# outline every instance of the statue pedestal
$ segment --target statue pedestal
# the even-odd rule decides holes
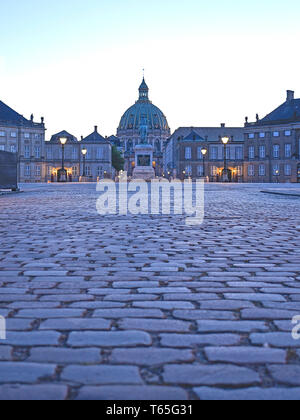
[[[146,181],[150,181],[155,178],[155,171],[153,167],[153,152],[154,154],[153,146],[149,144],[140,144],[135,147],[135,168],[133,172],[133,179],[141,179]]]

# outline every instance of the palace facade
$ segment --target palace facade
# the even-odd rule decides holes
[[[261,120],[257,114],[255,122],[249,123],[247,117],[245,125],[245,182],[256,182],[273,183],[300,182],[300,99],[295,99],[295,95],[293,91],[287,91],[286,101]]]
[[[66,143],[64,150],[64,163],[68,181],[96,181],[102,178],[114,177],[114,171],[112,167],[112,145],[125,157],[125,169],[130,177],[134,174],[136,162],[135,150],[142,144],[150,145],[153,158],[152,166],[157,177],[197,178],[204,177],[211,182],[220,182],[224,180],[223,174],[227,169],[229,182],[300,182],[300,99],[295,99],[294,91],[287,91],[286,101],[261,120],[257,114],[255,122],[249,122],[247,117],[244,127],[228,127],[224,124],[218,127],[179,127],[172,135],[166,117],[160,109],[153,105],[149,98],[149,89],[144,78],[139,88],[139,97],[135,104],[126,111],[120,121],[116,136],[103,137],[96,126],[90,135],[78,139],[67,131],[54,134],[49,141],[45,140],[45,130],[44,118],[35,123],[33,115],[28,120],[0,101],[0,150],[18,154],[18,182],[58,182],[58,174],[62,166],[63,150],[60,139],[65,137]],[[228,143],[225,147],[221,140],[228,137]]]

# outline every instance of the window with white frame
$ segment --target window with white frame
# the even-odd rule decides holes
[[[280,156],[280,146],[278,145],[274,145],[273,148],[273,155],[274,159],[278,159]]]
[[[35,146],[34,149],[34,154],[36,159],[39,159],[41,155],[40,152],[40,148],[39,146]]]
[[[255,157],[255,150],[254,146],[250,146],[249,149],[249,159],[254,159]]]
[[[286,130],[285,133],[286,138],[287,137],[291,136],[292,133],[291,130]]]
[[[73,147],[72,150],[72,158],[73,160],[77,160],[78,158],[78,149],[75,147]]]
[[[260,138],[265,138],[266,137],[266,133],[264,132],[260,132],[259,135]]]
[[[204,175],[204,170],[203,165],[198,165],[197,168],[197,176],[199,177],[203,177]]]
[[[29,139],[30,138],[30,134],[28,133],[24,133],[24,137],[25,139]]]
[[[191,147],[186,147],[185,150],[185,159],[187,160],[191,160],[192,158],[192,151]]]
[[[0,137],[5,137],[6,135],[7,134],[3,131],[0,131]]]
[[[30,176],[31,174],[31,169],[30,165],[26,165],[25,168],[25,176]]]
[[[90,166],[86,166],[86,176],[91,176],[91,167]]]
[[[52,173],[52,168],[53,167],[49,166],[47,168],[47,176],[50,177]]]
[[[273,137],[279,137],[280,135],[281,134],[277,131],[274,131],[273,133]]]
[[[255,172],[254,167],[254,165],[249,165],[248,168],[248,176],[250,177],[254,176]]]
[[[103,158],[103,148],[99,147],[98,146],[96,154],[97,158],[97,159],[102,160]]]
[[[103,176],[103,167],[102,166],[98,166],[97,169],[97,177],[98,177],[102,178]]]
[[[53,148],[49,147],[47,149],[46,155],[47,153],[47,159],[52,159],[52,149]]]
[[[35,174],[36,176],[40,176],[41,174],[41,167],[39,166],[35,166]]]
[[[261,164],[260,166],[259,164],[259,176],[265,176],[266,174],[266,169],[265,165]]]
[[[30,159],[30,147],[29,145],[25,145],[24,148],[24,157],[28,159],[29,157]]]
[[[292,145],[290,144],[285,144],[285,157],[287,158],[291,158],[292,154]]]
[[[238,146],[235,148],[235,152],[236,160],[242,160],[243,158],[243,148],[242,146]]]
[[[275,164],[274,166],[273,164],[273,175],[275,176],[279,176],[280,174],[280,168],[279,164]]]
[[[198,147],[197,150],[197,158],[198,160],[203,159],[202,148],[203,147]]]
[[[286,164],[284,168],[285,177],[286,176],[291,176],[292,172],[292,169],[290,164]]]
[[[211,174],[213,177],[217,176],[218,172],[218,168],[216,166],[212,166],[211,169]]]
[[[266,157],[266,149],[265,145],[261,145],[260,147],[259,145],[259,158],[261,159],[265,159]]]
[[[78,176],[78,167],[76,166],[75,165],[72,169],[72,175],[76,177]]]
[[[243,175],[243,167],[241,166],[237,166],[236,170],[237,168],[237,176],[239,176],[239,177]]]
[[[187,165],[185,169],[186,175],[191,176],[192,174],[192,166],[191,165]]]
[[[210,149],[210,159],[215,160],[219,159],[218,158],[218,147],[214,146],[213,145]]]
[[[248,136],[249,139],[254,139],[255,138],[255,134],[253,133],[249,133]]]
[[[0,145],[0,151],[5,151],[5,145]]]
[[[12,153],[16,153],[17,151],[17,149],[16,145],[11,145],[10,148],[10,152]]]
[[[10,136],[13,138],[16,138],[17,137],[17,133],[15,132],[11,132]]]

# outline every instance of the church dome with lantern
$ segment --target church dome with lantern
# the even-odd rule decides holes
[[[154,105],[152,103],[149,99],[149,89],[146,83],[144,77],[142,83],[139,88],[139,98],[137,102],[125,112],[121,119],[118,129],[118,136],[124,135],[130,131],[133,132],[139,131],[142,121],[147,121],[148,129],[148,133],[155,131],[159,131],[168,135],[170,135],[170,129],[166,117],[160,109]]]

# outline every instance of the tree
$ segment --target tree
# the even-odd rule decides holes
[[[112,165],[114,169],[118,172],[122,170],[124,170],[124,165],[125,161],[121,154],[115,145],[112,148]]]

